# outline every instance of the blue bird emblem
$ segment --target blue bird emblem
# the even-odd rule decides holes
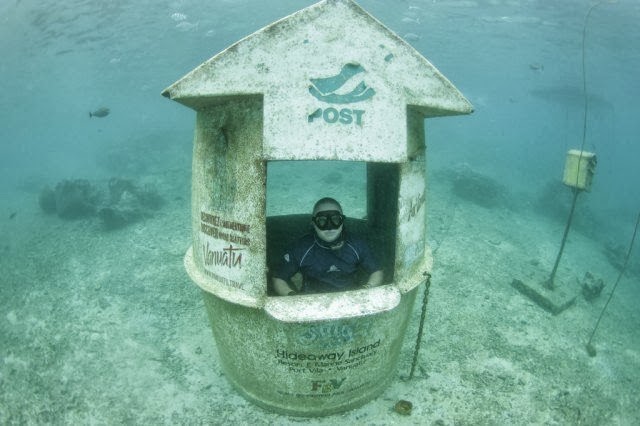
[[[375,93],[374,89],[367,86],[365,82],[361,81],[354,89],[347,93],[341,94],[336,92],[355,76],[365,71],[361,65],[352,63],[346,63],[338,74],[334,76],[323,78],[314,78],[310,79],[311,83],[309,90],[310,94],[320,101],[337,104],[342,104],[360,102],[371,98]]]

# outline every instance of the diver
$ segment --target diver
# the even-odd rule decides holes
[[[360,237],[345,230],[343,210],[337,200],[326,197],[316,202],[313,209],[311,221],[314,231],[298,239],[286,252],[274,272],[272,281],[274,290],[277,295],[287,295],[332,292],[373,287],[383,284],[383,272],[366,242]],[[302,282],[300,286],[293,284],[291,279],[299,272],[302,276]],[[363,270],[366,274],[367,280],[357,278]]]

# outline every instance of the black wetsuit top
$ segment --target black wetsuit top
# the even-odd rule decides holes
[[[318,239],[315,234],[308,234],[299,239],[284,255],[281,263],[275,271],[274,276],[288,282],[296,272],[301,272],[303,279],[302,293],[312,293],[338,291],[356,288],[366,282],[355,282],[360,268],[369,274],[381,269],[378,264],[367,244],[361,238],[343,231],[342,237],[344,244],[339,248],[333,249],[326,243]]]

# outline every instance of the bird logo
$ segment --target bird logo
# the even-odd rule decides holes
[[[336,104],[342,104],[360,102],[368,99],[375,95],[375,90],[367,85],[363,80],[358,82],[353,80],[354,77],[366,71],[361,65],[354,63],[346,63],[338,74],[330,77],[310,79],[311,85],[309,89],[310,94],[320,101]]]

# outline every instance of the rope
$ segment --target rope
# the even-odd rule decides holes
[[[594,328],[587,344],[587,350],[591,356],[595,356],[595,349],[592,345],[592,340],[596,332],[605,311],[614,294],[617,287],[627,267],[628,262],[632,251],[633,246],[640,223],[640,212],[639,212],[631,240],[623,265],[620,271],[616,281],[610,294],[598,318]]]

